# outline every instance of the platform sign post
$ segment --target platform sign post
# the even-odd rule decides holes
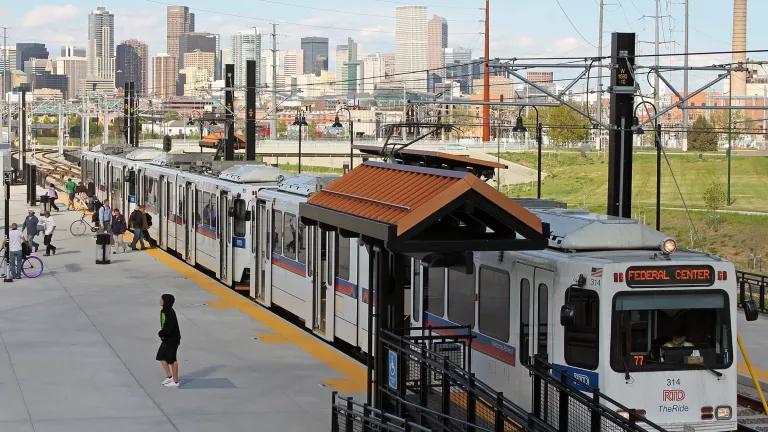
[[[634,99],[636,92],[636,87],[634,67],[635,63],[635,33],[612,33],[611,62],[614,66],[611,73],[610,102],[610,118],[611,128],[609,136],[607,215],[631,218],[633,140],[633,132],[632,128]]]
[[[393,390],[398,390],[398,366],[397,362],[398,358],[397,353],[391,350],[388,350],[388,387]]]

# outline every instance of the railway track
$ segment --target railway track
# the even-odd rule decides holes
[[[754,394],[754,390],[752,386],[739,383],[737,397],[738,430],[745,432],[768,432],[768,417],[763,411],[762,405],[760,401]]]

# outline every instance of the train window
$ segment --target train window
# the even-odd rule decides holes
[[[283,226],[283,215],[281,211],[275,210],[273,212],[272,235],[272,252],[275,254],[282,255],[282,242],[283,236],[282,232]]]
[[[465,272],[452,269],[448,269],[448,319],[459,325],[474,326],[475,304],[475,290],[474,267],[472,273],[466,274]]]
[[[599,360],[599,295],[594,291],[576,288],[569,288],[566,292],[566,298],[575,310],[575,321],[573,325],[564,328],[564,356],[567,363],[572,366],[593,370],[597,368]]]
[[[617,294],[615,298],[612,325],[611,368],[620,372],[661,370],[706,369],[727,369],[732,363],[734,355],[731,343],[731,330],[728,295],[722,291],[656,291],[654,292]]]
[[[528,279],[522,279],[520,285],[520,351],[519,355],[520,363],[524,365],[529,365],[530,325],[530,283]]]
[[[412,316],[415,322],[419,322],[421,317],[420,303],[421,289],[421,279],[422,265],[420,260],[414,260],[413,266],[413,270],[412,295],[413,295],[412,302]]]
[[[508,272],[488,267],[481,267],[479,274],[479,301],[478,326],[481,333],[505,342],[509,341],[510,313],[510,278]]]
[[[336,277],[349,281],[350,279],[350,239],[337,234],[336,237],[337,241],[336,264],[335,263],[336,271]]]
[[[296,248],[297,236],[296,219],[295,215],[288,213],[284,213],[284,248],[283,255],[288,258],[292,259],[296,259]]]
[[[233,200],[234,216],[234,236],[240,237],[244,237],[246,233],[246,219],[245,221],[246,206],[245,202],[242,198]]]
[[[538,327],[537,338],[537,355],[543,355],[545,358],[548,351],[548,346],[547,342],[548,334],[548,289],[547,285],[542,283],[538,287],[537,310]]]
[[[197,189],[196,194],[195,219],[195,226],[203,224],[202,213],[202,208],[205,202],[206,202],[205,197],[205,193]]]
[[[298,226],[298,233],[297,231],[298,239],[298,252],[297,257],[299,262],[306,264],[307,260],[306,259],[307,250],[306,239],[306,227],[303,222],[299,221]]]
[[[445,269],[436,267],[428,267],[427,271],[423,273],[424,281],[423,285],[424,289],[424,309],[428,312],[439,317],[443,317],[444,313],[445,281]]]
[[[158,208],[156,201],[156,186],[155,179],[146,175],[144,178],[144,204],[154,209]]]

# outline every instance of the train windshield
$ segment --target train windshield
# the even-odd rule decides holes
[[[611,365],[614,370],[620,372],[662,370],[707,369],[720,369],[729,367],[732,361],[731,330],[727,295],[723,292],[647,292],[618,294],[615,298],[613,317],[613,334],[611,352]]]

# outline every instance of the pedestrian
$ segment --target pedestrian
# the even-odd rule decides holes
[[[162,294],[160,303],[162,307],[160,315],[160,320],[161,328],[157,335],[161,338],[161,343],[155,359],[161,362],[165,376],[162,385],[166,387],[179,387],[180,382],[178,366],[177,353],[181,337],[177,317],[173,307],[175,300],[174,296],[170,294]]]
[[[127,248],[127,245],[124,239],[124,234],[127,230],[126,222],[125,219],[118,209],[114,209],[113,214],[111,220],[111,230],[113,238],[112,242],[114,247],[113,254],[117,252],[118,248],[122,248],[122,252],[125,253]]]
[[[54,233],[56,225],[54,218],[50,214],[50,212],[45,212],[44,217],[45,217],[44,224],[44,243],[46,246],[46,251],[45,256],[49,256],[52,252],[55,256],[57,248],[52,244],[52,237]]]
[[[87,204],[87,189],[85,185],[82,180],[78,183],[78,184],[75,190],[77,199],[80,201],[81,206],[85,204],[86,206]]]
[[[157,241],[151,237],[149,229],[152,225],[152,217],[150,213],[147,213],[144,209],[144,215],[146,219],[147,225],[147,229],[143,230],[143,236],[145,241],[146,239],[149,244],[150,248],[154,248],[157,247]]]
[[[144,241],[144,231],[148,228],[146,216],[143,210],[143,206],[137,206],[129,217],[129,225],[133,230],[133,238],[130,244],[130,248],[134,251],[138,250],[136,247],[137,242],[140,242],[142,250],[146,249]]]
[[[38,229],[39,219],[36,217],[34,209],[29,209],[28,214],[23,223],[22,231],[26,231],[26,233],[30,246],[34,247],[34,251],[37,252],[40,245],[33,240],[38,233]]]
[[[58,192],[57,192],[54,184],[50,183],[47,194],[48,198],[48,201],[53,209],[56,211],[60,211],[61,210],[57,207],[55,202],[58,197]]]
[[[21,272],[23,257],[23,244],[26,240],[24,236],[16,223],[12,223],[10,229],[9,234],[6,240],[9,253],[10,277],[13,279],[21,279]]]
[[[99,211],[102,205],[101,201],[95,195],[89,199],[91,199],[90,208],[89,210],[93,212],[91,219],[97,228],[100,227],[100,222]]]
[[[102,206],[98,209],[98,219],[102,228],[103,226],[104,231],[111,234],[111,226],[112,210],[109,204],[109,199],[105,199]]]
[[[67,191],[69,200],[67,208],[69,210],[74,210],[75,197],[77,185],[71,178],[68,178],[67,182],[65,183],[65,187]]]

